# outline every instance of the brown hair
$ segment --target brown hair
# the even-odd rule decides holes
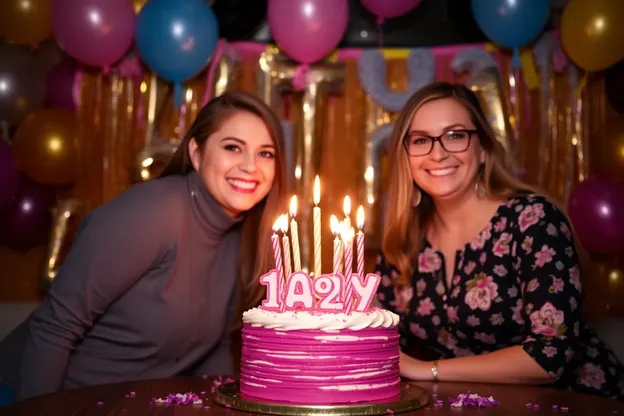
[[[404,139],[414,114],[424,103],[445,98],[454,98],[467,110],[478,133],[479,142],[485,153],[485,161],[480,171],[483,188],[487,197],[504,198],[523,192],[538,193],[535,188],[517,179],[509,156],[487,120],[476,94],[463,85],[443,82],[438,82],[427,85],[412,95],[400,113],[388,145],[389,155],[389,166],[394,167],[390,173],[388,198],[382,242],[382,251],[388,263],[396,267],[400,275],[396,282],[400,286],[408,285],[413,272],[413,262],[420,252],[424,238],[424,228],[431,220],[434,213],[432,198],[421,190],[422,199],[417,208],[412,205],[412,195],[415,189],[409,164],[409,157],[403,145]]]
[[[193,137],[201,149],[209,138],[231,116],[239,112],[248,112],[261,118],[266,126],[275,145],[275,154],[276,170],[274,182],[267,196],[246,213],[242,225],[242,236],[240,246],[237,284],[239,288],[239,312],[258,305],[264,293],[264,288],[259,283],[259,277],[273,267],[273,259],[269,239],[273,222],[277,217],[284,198],[284,159],[283,154],[284,142],[283,131],[279,119],[265,103],[255,96],[241,92],[227,92],[210,101],[202,108],[160,177],[178,174],[185,175],[194,170],[189,153],[189,142]],[[235,328],[240,324],[236,318]]]

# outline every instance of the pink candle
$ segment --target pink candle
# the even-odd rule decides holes
[[[273,233],[271,237],[273,251],[276,270],[278,270],[278,275],[280,278],[280,280],[283,280],[283,268],[281,252],[280,244],[279,239],[277,233],[280,229],[280,218],[278,218],[273,225],[272,230],[273,228]]]
[[[342,238],[344,246],[344,272],[345,276],[348,280],[350,276],[353,272],[353,232],[352,228],[345,228],[342,235]]]
[[[356,237],[357,255],[357,273],[362,279],[364,276],[364,235],[362,231],[363,226],[364,222],[364,211],[363,206],[359,206],[357,214],[357,222],[358,232]]]

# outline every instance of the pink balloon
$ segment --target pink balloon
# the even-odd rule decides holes
[[[338,45],[346,30],[348,19],[348,0],[269,0],[268,7],[268,22],[273,38],[281,50],[293,59],[303,64],[308,64],[319,60],[326,56]]]
[[[52,32],[60,46],[69,54],[80,61],[93,66],[106,67],[114,63],[124,56],[132,43],[133,39],[135,16],[131,0],[52,0],[51,17]]]
[[[397,17],[407,13],[418,6],[422,0],[361,0],[362,4],[372,13],[380,19]]]

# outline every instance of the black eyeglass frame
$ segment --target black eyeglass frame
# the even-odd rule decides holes
[[[439,142],[442,149],[449,153],[462,153],[466,151],[470,146],[471,140],[474,134],[478,133],[478,129],[455,129],[447,131],[440,136],[436,136],[420,135],[419,137],[431,139],[431,146],[428,152],[422,154],[416,155],[412,155],[409,151],[409,145],[407,142],[410,136],[408,135],[404,137],[403,141],[403,145],[406,151],[410,156],[414,157],[418,157],[425,156],[429,155],[432,151],[436,142]],[[441,139],[446,135],[450,133],[461,133],[459,132],[468,133],[468,141],[466,146],[463,150],[459,151],[451,151],[446,148],[443,143]]]

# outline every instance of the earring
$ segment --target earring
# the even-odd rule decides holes
[[[420,203],[422,199],[422,194],[419,188],[414,187],[413,193],[412,196],[412,203],[414,207],[417,207]]]

